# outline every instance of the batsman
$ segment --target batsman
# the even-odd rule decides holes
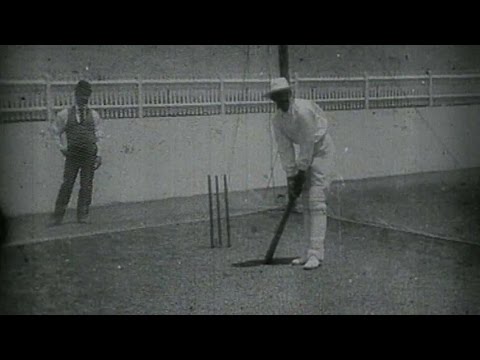
[[[323,110],[312,101],[294,98],[290,84],[284,77],[272,80],[270,92],[266,94],[278,107],[273,119],[273,128],[282,165],[287,177],[289,199],[296,199],[301,197],[303,207],[304,227],[304,232],[308,246],[300,257],[292,261],[292,265],[300,265],[307,270],[315,269],[321,266],[325,255],[325,240],[327,224],[327,216],[326,193],[328,189],[333,168],[335,149],[333,141],[328,132],[328,122]],[[296,156],[294,145],[298,145],[298,156]]]

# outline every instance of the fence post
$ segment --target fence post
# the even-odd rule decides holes
[[[364,75],[365,79],[365,109],[369,109],[369,90],[370,88],[369,83],[369,79],[368,74],[366,71]]]
[[[429,77],[429,106],[432,107],[433,107],[434,103],[433,84],[433,76],[431,71],[429,69],[428,73]]]
[[[138,116],[141,120],[144,116],[144,114],[143,107],[144,103],[143,82],[141,77],[140,76],[137,78],[138,84],[138,111],[139,111]]]
[[[221,114],[222,116],[226,115],[225,98],[225,86],[224,79],[222,78],[220,78],[220,94],[221,110]]]
[[[47,73],[46,80],[46,94],[45,92],[46,98],[46,106],[47,118],[47,122],[51,122],[52,121],[52,117],[53,109],[52,102],[51,81],[50,77]]]

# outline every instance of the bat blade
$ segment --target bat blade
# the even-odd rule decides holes
[[[286,225],[288,219],[291,213],[295,206],[295,199],[290,199],[285,210],[281,220],[278,225],[275,232],[274,236],[271,241],[269,248],[265,257],[265,264],[271,264],[277,247]]]

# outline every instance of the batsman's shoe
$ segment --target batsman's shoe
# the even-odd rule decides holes
[[[322,264],[322,262],[315,256],[311,256],[308,260],[303,267],[303,269],[308,270],[312,270],[317,268],[321,266]]]
[[[296,266],[305,265],[307,262],[307,258],[305,257],[299,257],[301,258],[297,258],[293,260],[291,264],[294,266]]]

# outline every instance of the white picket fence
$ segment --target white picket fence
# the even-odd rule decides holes
[[[217,79],[173,80],[133,79],[126,80],[92,81],[93,91],[90,105],[100,112],[101,117],[108,119],[219,115],[255,113],[268,113],[274,111],[274,104],[262,96],[269,90],[269,79]],[[480,74],[443,75],[370,76],[366,73],[364,77],[322,78],[304,78],[297,76],[292,80],[297,97],[316,101],[326,111],[387,108],[463,105],[480,103]],[[76,81],[22,80],[0,80],[0,119],[1,123],[40,121],[47,121],[57,111],[74,104],[73,91]]]

